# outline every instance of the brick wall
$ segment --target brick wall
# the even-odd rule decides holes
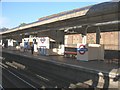
[[[96,43],[96,33],[88,33],[87,36],[87,43],[94,44]]]
[[[120,50],[120,46],[118,45],[118,41],[120,44],[120,34],[119,36],[120,32],[101,32],[100,44],[104,44],[105,49],[108,50],[118,50],[118,47]],[[65,35],[65,44],[73,44],[82,43],[82,38],[81,34],[74,34],[72,35]],[[88,33],[87,36],[87,43],[91,43],[92,44],[96,43],[96,33]]]
[[[74,34],[70,35],[65,35],[65,45],[72,47],[76,47],[77,45],[77,43],[82,43],[82,39],[81,34]]]
[[[102,44],[104,44],[105,48],[105,49],[110,50],[118,50],[118,32],[103,32],[105,33],[101,33],[101,37],[100,42]]]

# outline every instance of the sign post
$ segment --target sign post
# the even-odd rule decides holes
[[[77,60],[81,60],[88,61],[88,48],[87,44],[78,44],[77,47]]]

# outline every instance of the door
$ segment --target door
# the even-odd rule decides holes
[[[46,55],[46,46],[41,46],[40,49],[40,54],[45,55]]]

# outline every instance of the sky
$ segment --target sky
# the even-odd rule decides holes
[[[0,8],[2,8],[2,10],[0,10],[1,11],[3,12],[0,12],[0,28],[3,27],[10,28],[8,29],[13,28],[18,26],[22,23],[31,23],[36,21],[40,18],[46,16],[53,15],[51,14],[56,14],[61,12],[70,10],[83,7],[86,6],[97,4],[97,2],[4,2],[0,3]]]

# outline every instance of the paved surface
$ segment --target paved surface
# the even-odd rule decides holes
[[[108,63],[102,60],[98,60],[84,61],[80,61],[75,59],[69,58],[65,58],[62,56],[47,56],[37,55],[33,55],[29,52],[31,51],[22,52],[15,50],[13,50],[3,49],[4,52],[15,53],[13,54],[21,55],[26,57],[35,58],[42,60],[48,61],[58,64],[66,65],[75,67],[80,68],[82,68],[95,71],[109,73],[113,74],[117,74],[119,73],[118,71],[119,69],[118,64],[114,63]]]

